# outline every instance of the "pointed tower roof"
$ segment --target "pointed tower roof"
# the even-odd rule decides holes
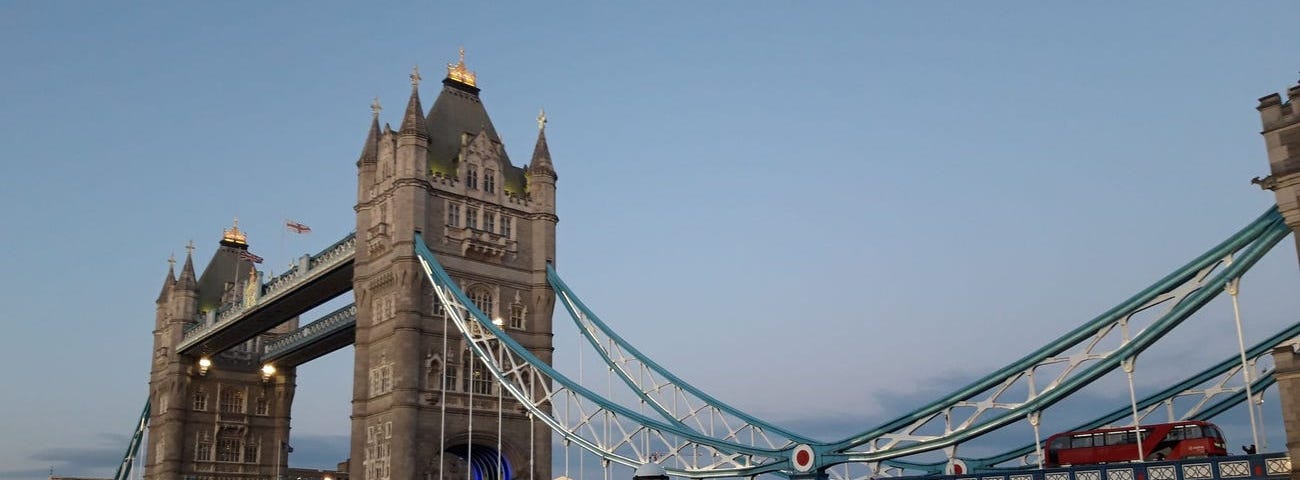
[[[170,255],[168,259],[169,266],[168,271],[161,290],[156,302],[160,304],[165,302],[168,298],[177,281],[174,272],[174,266],[176,262],[174,255]]]
[[[538,118],[538,123],[539,133],[533,154],[528,168],[530,173],[547,173],[553,176],[555,175],[554,167],[551,158],[545,135],[545,127],[547,120],[544,110],[540,110]]]
[[[238,227],[238,221],[236,217],[233,227],[223,230],[223,235],[218,248],[214,253],[197,282],[199,294],[198,307],[201,312],[219,308],[228,294],[229,289],[234,288],[247,278],[254,266],[250,258],[256,258],[248,252],[249,247],[246,236]]]
[[[412,90],[400,129],[400,133],[424,136],[428,136],[428,131],[419,96],[418,88],[421,78],[417,66],[413,70],[410,76],[412,85]]]
[[[377,96],[371,104],[372,114],[372,120],[369,131],[362,150],[358,160],[358,165],[365,164],[372,164],[377,163],[378,157],[378,141],[380,133],[378,120],[379,114],[382,109]]]
[[[474,135],[486,131],[489,139],[499,144],[501,140],[479,97],[480,89],[476,87],[476,76],[464,66],[464,50],[461,48],[461,56],[457,64],[448,64],[448,76],[442,81],[443,87],[426,117],[430,135],[429,157],[431,166],[437,171],[450,175],[456,171],[456,160],[462,146],[462,135]]]
[[[198,286],[194,269],[192,256],[194,248],[193,242],[191,240],[186,247],[187,252],[185,262],[183,266],[182,271],[174,287],[177,290],[181,290],[192,291],[196,290]]]

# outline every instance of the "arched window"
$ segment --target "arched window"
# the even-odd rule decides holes
[[[484,177],[484,190],[488,193],[494,193],[495,187],[495,178],[493,170],[487,169],[489,170],[485,170]]]
[[[492,293],[489,289],[480,286],[471,290],[470,295],[471,301],[485,314],[491,319],[494,313],[494,301]]]
[[[466,186],[470,189],[477,189],[478,179],[478,173],[476,167],[471,165],[467,169]]]

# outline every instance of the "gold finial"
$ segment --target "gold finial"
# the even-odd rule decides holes
[[[186,248],[187,252],[187,256],[193,255],[192,254],[195,249],[194,244],[192,239],[190,240],[189,240],[185,248]]]
[[[544,130],[545,126],[547,122],[547,118],[545,114],[544,108],[541,108],[537,120],[539,130]]]
[[[459,59],[457,64],[447,64],[448,78],[471,87],[476,86],[476,74],[465,67],[464,56],[464,47],[459,48]]]
[[[241,245],[247,245],[246,235],[238,229],[238,218],[235,216],[232,228],[223,230],[223,236],[222,241]]]
[[[169,264],[169,269],[173,269],[176,262],[175,256],[173,252],[169,257],[167,261]]]
[[[382,109],[378,96],[375,96],[370,106],[374,117],[378,117]]]
[[[411,83],[413,87],[417,87],[422,79],[419,73],[418,64],[414,66],[410,75]]]

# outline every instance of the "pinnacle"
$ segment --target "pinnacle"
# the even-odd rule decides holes
[[[545,135],[545,129],[541,127],[529,167],[530,172],[546,172],[554,175],[555,172]]]
[[[186,259],[179,278],[176,283],[175,288],[183,290],[197,290],[197,283],[192,256],[192,247],[187,247],[189,250],[186,255]]]
[[[164,303],[168,298],[170,293],[175,286],[176,282],[177,282],[174,271],[174,264],[175,262],[174,257],[169,258],[169,269],[162,288],[156,303]]]
[[[372,119],[371,125],[360,156],[358,160],[358,164],[377,163],[378,155],[378,149],[379,127],[377,113]]]
[[[413,85],[412,92],[407,105],[400,128],[400,133],[405,135],[409,134],[423,136],[428,136],[428,132],[420,100],[417,86]]]

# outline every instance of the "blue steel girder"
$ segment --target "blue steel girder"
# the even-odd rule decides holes
[[[1136,403],[1139,419],[1144,419],[1163,410],[1167,413],[1167,421],[1209,420],[1246,400],[1245,384],[1228,385],[1229,381],[1241,382],[1242,365],[1239,355],[1234,354],[1207,369],[1146,397]],[[1000,454],[979,458],[959,458],[971,472],[1002,468],[997,465],[1009,462],[1019,462],[1006,467],[1013,468],[1038,465],[1035,444],[1031,443]],[[1247,369],[1254,372],[1258,361],[1270,355],[1273,348],[1281,345],[1300,341],[1300,321],[1257,343],[1245,351],[1247,358]],[[1128,426],[1133,426],[1132,406],[1126,403],[1108,413],[1065,430],[1069,431]],[[946,463],[921,463],[886,461],[889,465],[909,470],[921,470],[934,474],[943,473]],[[1268,370],[1251,377],[1252,394],[1257,398],[1275,382]],[[1193,399],[1192,403],[1180,411],[1175,401],[1179,399]]]
[[[830,451],[823,460],[830,463],[851,462],[876,462],[949,447],[992,431],[1042,410],[1109,372],[1131,362],[1140,353],[1220,293],[1228,283],[1238,278],[1289,232],[1276,209],[1271,209],[1249,226],[1187,265],[1115,308],[1029,355],[957,392],[874,429],[850,437],[829,446]],[[1144,329],[1130,335],[1127,322],[1135,313],[1167,303],[1165,312]],[[1035,382],[1034,372],[1042,366],[1064,364],[1064,370],[1043,386]],[[1093,352],[1100,340],[1117,330],[1123,333],[1119,347],[1106,352]],[[1022,380],[1026,383],[1028,395],[1022,400],[1005,400],[1000,397]],[[921,435],[916,431],[935,419],[945,421],[943,434]],[[956,409],[962,407],[972,410],[968,415]],[[1070,348],[1076,352],[1062,356]],[[971,400],[981,394],[988,394],[977,400]]]
[[[297,266],[263,284],[255,298],[245,298],[243,302],[228,305],[219,311],[210,323],[200,317],[198,325],[186,331],[178,349],[184,355],[214,355],[241,343],[350,290],[352,286],[355,232],[313,256],[307,257]]]
[[[525,407],[530,417],[540,420],[560,436],[565,445],[575,444],[601,457],[603,461],[637,467],[649,462],[660,462],[670,475],[694,478],[739,477],[790,470],[790,449],[761,448],[718,440],[675,425],[644,416],[597,394],[561,374],[507,335],[470,301],[440,265],[419,234],[415,234],[415,249],[436,294],[447,314],[466,340],[470,350],[508,394]]]
[[[141,446],[149,422],[151,407],[151,401],[147,399],[137,423],[123,458],[116,471],[113,478],[115,480],[125,480],[129,479]]]
[[[817,442],[754,417],[711,396],[673,374],[634,347],[615,332],[584,304],[559,276],[549,264],[547,270],[548,281],[581,333],[599,354],[606,365],[645,403],[671,423],[720,440],[778,449],[792,448],[799,443],[812,444]]]
[[[357,309],[355,304],[349,304],[264,345],[261,362],[265,364],[273,364],[279,367],[293,367],[315,359],[354,343]]]

